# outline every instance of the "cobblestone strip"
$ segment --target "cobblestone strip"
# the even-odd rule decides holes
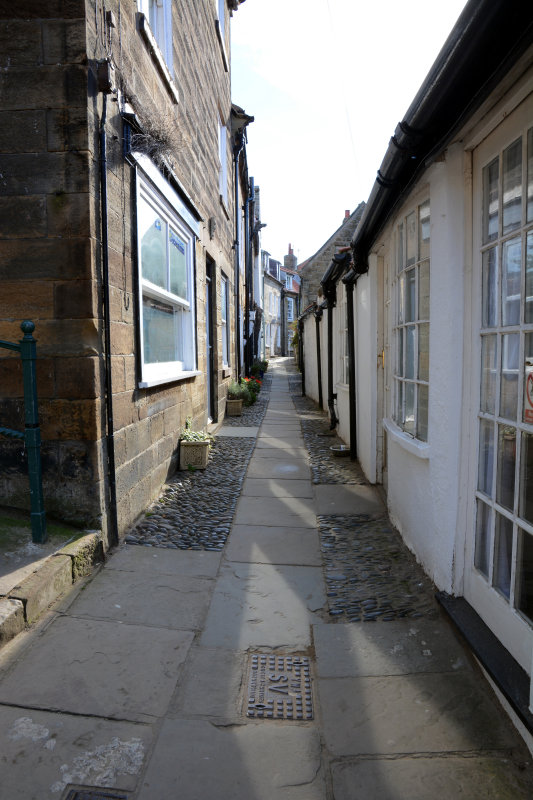
[[[207,469],[191,472],[179,471],[169,482],[162,496],[149,507],[142,521],[126,535],[125,542],[147,546],[181,549],[219,551],[223,548],[229,533],[236,505],[241,489],[247,467],[255,445],[255,438],[220,437],[212,447]]]
[[[329,429],[329,418],[326,412],[320,410],[316,404],[308,398],[295,395],[293,399],[297,413],[300,419],[304,441],[309,454],[312,482],[316,484],[369,484],[358,463],[350,460],[347,456],[340,457],[332,455],[330,447],[343,444],[336,432]]]
[[[265,373],[262,383],[261,391],[258,396],[256,402],[251,406],[243,408],[241,416],[229,417],[228,415],[224,420],[224,427],[236,427],[259,426],[262,422],[265,415],[270,397],[271,386],[272,382],[272,376]]]
[[[330,622],[388,621],[402,618],[435,617],[438,613],[434,595],[435,587],[404,543],[400,535],[385,517],[376,520],[366,515],[323,515],[317,518],[323,560]],[[308,449],[314,484],[369,484],[359,465],[346,458],[339,458],[331,453],[330,446],[342,443],[336,432],[329,430],[329,416],[310,399],[295,394],[293,400],[300,419],[305,444]],[[291,390],[296,392],[302,389],[295,381],[291,381]]]
[[[434,596],[434,586],[387,518],[375,520],[363,515],[329,515],[317,517],[324,567],[330,616],[337,621],[388,621],[401,618],[436,617],[437,606]]]
[[[210,452],[208,467],[204,470],[197,470],[193,472],[178,471],[168,483],[161,497],[148,508],[144,517],[124,538],[127,543],[153,547],[193,550],[219,551],[223,549],[228,536],[248,464],[255,446],[255,438],[224,437],[216,438]],[[243,409],[242,417],[225,417],[224,427],[259,426],[266,412],[270,394],[272,377],[265,375],[261,391],[255,404]]]

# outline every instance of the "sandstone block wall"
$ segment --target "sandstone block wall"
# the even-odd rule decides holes
[[[32,318],[38,343],[38,387],[43,440],[44,497],[48,513],[74,523],[106,526],[107,480],[105,426],[99,135],[104,99],[97,85],[97,62],[109,57],[115,68],[116,93],[107,96],[107,178],[112,372],[119,525],[123,532],[157,494],[175,467],[178,435],[189,414],[198,428],[207,422],[205,310],[206,257],[214,261],[215,394],[217,407],[223,410],[225,393],[220,340],[220,276],[223,271],[230,283],[232,346],[234,350],[233,259],[233,203],[231,143],[227,143],[228,201],[224,207],[219,200],[219,121],[230,127],[230,84],[215,26],[216,4],[208,0],[173,0],[173,83],[179,95],[178,103],[140,29],[136,2],[65,0],[22,0],[0,10],[0,260],[0,339],[19,340],[21,319]],[[196,244],[197,377],[148,389],[140,389],[134,169],[124,158],[123,111],[132,111],[156,144],[201,217],[199,240]],[[24,507],[29,504],[24,456],[19,443],[0,439],[0,503]],[[20,428],[22,408],[19,361],[0,349],[0,424]],[[229,12],[226,8],[226,50],[229,54]],[[215,219],[213,237],[207,223]]]

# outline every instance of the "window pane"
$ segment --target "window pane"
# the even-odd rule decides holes
[[[522,217],[521,209],[522,191],[522,140],[519,138],[503,152],[503,233],[504,235],[520,226]]]
[[[524,432],[522,433],[521,448],[520,483],[520,492],[519,515],[533,525],[533,434]]]
[[[494,562],[493,577],[493,584],[506,598],[510,598],[510,590],[512,563],[513,523],[505,517],[496,512],[495,529]]]
[[[492,497],[493,471],[494,441],[494,424],[489,420],[480,420],[479,459],[478,490]]]
[[[399,278],[399,292],[398,315],[398,322],[401,323],[405,321],[405,302],[406,304],[405,296],[405,273]]]
[[[425,381],[429,380],[429,323],[419,324],[418,331],[419,352],[418,355],[418,378]]]
[[[407,379],[416,379],[415,368],[415,342],[416,326],[409,326],[403,330],[405,330],[406,342],[405,376]]]
[[[497,157],[488,165],[483,170],[483,244],[495,239],[498,235],[498,212],[499,190],[499,162]]]
[[[221,281],[221,319],[223,323],[227,322],[227,281],[223,278]]]
[[[527,157],[528,161],[527,168],[527,221],[529,222],[533,220],[533,127],[528,131],[527,138]]]
[[[180,341],[178,334],[178,314],[173,307],[147,297],[143,297],[143,325],[144,359],[145,363],[158,363],[182,360]]]
[[[483,312],[483,319],[482,324],[484,328],[496,326],[498,321],[498,308],[497,304],[498,292],[498,266],[497,249],[493,248],[483,253],[483,290],[482,294]]]
[[[417,242],[416,237],[416,219],[415,212],[411,212],[406,219],[406,232],[407,258],[406,265],[409,266],[415,263],[416,259]]]
[[[404,384],[405,398],[404,430],[414,435],[415,433],[415,384],[411,383]]]
[[[500,416],[505,417],[514,421],[517,417],[518,385],[519,351],[520,336],[517,332],[516,334],[506,334],[502,336],[502,364],[500,398]]]
[[[418,257],[420,261],[425,258],[429,258],[430,250],[430,208],[429,201],[420,206],[419,211],[419,253]]]
[[[404,360],[403,356],[404,352],[404,329],[400,328],[397,332],[398,338],[398,356],[397,375],[400,377],[404,377]]]
[[[478,499],[477,504],[476,536],[474,561],[475,567],[483,573],[487,578],[489,573],[490,545],[490,531],[491,511],[490,507]]]
[[[480,410],[489,413],[495,413],[496,374],[497,372],[497,339],[496,335],[482,336],[482,362],[481,389]]]
[[[403,382],[398,381],[396,385],[397,387],[397,395],[396,416],[396,420],[403,426],[403,389],[404,385]]]
[[[510,426],[500,425],[498,428],[498,465],[497,474],[496,497],[497,501],[506,508],[513,512],[514,506],[515,470],[516,452],[516,429]]]
[[[141,261],[142,277],[163,289],[167,289],[166,246],[166,223],[145,200],[141,197],[138,206],[139,224],[141,240]]]
[[[405,316],[404,321],[409,322],[415,320],[416,308],[415,300],[416,280],[416,273],[414,268],[405,272]]]
[[[527,234],[526,270],[525,295],[525,323],[533,323],[533,231]]]
[[[529,620],[533,622],[533,537],[519,528],[518,547],[517,580],[517,594],[518,594],[516,606]]]
[[[502,325],[515,325],[520,323],[520,288],[521,266],[521,240],[517,238],[504,243],[503,247],[502,264]]]
[[[419,385],[418,388],[417,430],[417,438],[423,441],[427,441],[428,435],[428,387],[423,385]]]
[[[429,319],[430,309],[430,272],[429,261],[425,261],[419,265],[419,298],[418,319],[423,320]]]
[[[523,421],[527,423],[533,424],[533,333],[525,333],[524,350],[525,367],[524,372],[524,398]]]
[[[169,253],[170,275],[170,292],[184,299],[188,300],[187,272],[186,253],[186,244],[173,229],[169,226]]]
[[[397,268],[399,273],[403,269],[404,265],[404,228],[403,223],[398,226],[397,251]]]

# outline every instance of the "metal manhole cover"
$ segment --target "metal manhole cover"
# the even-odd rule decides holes
[[[258,653],[250,656],[248,670],[248,696],[246,717],[258,719],[278,719],[303,721],[313,719],[313,705],[310,660],[307,656],[294,655],[288,656],[271,655]]]
[[[129,795],[120,790],[95,787],[75,787],[69,789],[66,795],[64,795],[63,800],[128,800]]]

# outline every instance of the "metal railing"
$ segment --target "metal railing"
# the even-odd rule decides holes
[[[34,322],[25,319],[20,326],[25,336],[18,344],[0,339],[0,348],[11,350],[19,352],[22,360],[25,425],[25,431],[20,431],[0,426],[0,434],[15,439],[23,440],[27,451],[30,492],[32,539],[36,543],[44,543],[47,539],[46,523],[42,487],[41,448],[41,439],[38,418],[38,408],[36,378],[36,342],[32,334],[35,328]]]

